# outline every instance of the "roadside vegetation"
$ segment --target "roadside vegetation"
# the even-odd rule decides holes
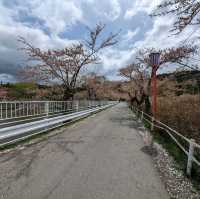
[[[73,95],[74,100],[119,100],[120,98],[124,100],[128,100],[128,96],[127,93],[121,93],[120,88],[125,83],[120,81],[113,81],[106,79],[106,77],[93,73],[86,75],[82,76],[75,90],[74,97]],[[22,82],[20,83],[10,83],[0,84],[0,100],[50,100],[63,101],[63,89],[58,85],[48,85],[31,82]]]
[[[76,99],[99,100],[127,100],[130,104],[151,115],[152,113],[152,96],[151,91],[153,75],[157,72],[158,98],[158,104],[156,118],[169,126],[188,138],[193,138],[196,142],[200,144],[200,68],[198,62],[191,62],[191,60],[199,56],[199,46],[196,46],[194,42],[190,42],[189,37],[182,43],[178,46],[174,46],[170,48],[159,48],[161,49],[147,48],[139,49],[130,63],[121,67],[118,72],[124,81],[112,81],[101,75],[93,73],[83,74],[83,68],[87,67],[91,68],[95,65],[100,63],[100,53],[107,48],[118,43],[118,33],[104,34],[105,25],[101,24],[97,24],[95,28],[89,30],[86,40],[83,42],[73,44],[63,49],[40,49],[32,44],[24,38],[20,36],[19,41],[22,46],[21,49],[27,56],[29,61],[34,64],[25,67],[19,72],[22,83],[4,84],[0,85],[1,93],[0,98],[10,100],[72,100]],[[199,15],[200,11],[200,2],[197,0],[192,1],[182,0],[173,1],[169,0],[164,0],[153,12],[151,16],[156,17],[173,14],[176,19],[171,29],[173,33],[177,35],[182,34],[185,29],[190,26],[195,26],[199,29],[200,21]],[[156,128],[155,139],[162,144],[181,166],[180,168],[184,171],[187,160],[180,149],[173,142],[169,136]],[[151,68],[149,54],[153,52],[159,52],[160,56],[159,65],[155,68]],[[200,182],[200,169],[193,165],[192,175],[195,180],[195,183]],[[160,74],[160,69],[174,67],[178,69],[166,74]],[[199,155],[200,152],[194,152]]]

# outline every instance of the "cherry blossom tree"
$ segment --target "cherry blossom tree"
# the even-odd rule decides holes
[[[115,45],[117,42],[117,37],[119,33],[110,33],[109,35],[105,36],[104,30],[106,25],[98,24],[93,30],[89,29],[89,34],[88,39],[73,44],[62,49],[53,49],[43,50],[34,46],[21,36],[18,41],[23,44],[22,50],[29,56],[28,60],[35,64],[23,68],[20,72],[25,78],[33,78],[44,81],[49,82],[58,82],[61,84],[64,91],[64,101],[73,97],[76,90],[76,86],[77,80],[81,70],[85,66],[91,66],[100,62],[99,52],[108,47]]]
[[[152,14],[152,16],[159,16],[173,14],[176,16],[176,19],[173,25],[174,26],[172,30],[173,31],[177,32],[175,33],[177,34],[183,31],[187,26],[192,25],[200,25],[200,1],[198,0],[163,0],[160,5],[156,8]]]
[[[145,49],[139,50],[136,56],[136,58],[135,63],[129,64],[128,66],[124,67],[119,70],[119,75],[124,77],[128,80],[129,84],[127,91],[129,95],[131,104],[137,103],[135,104],[138,106],[142,106],[144,103],[145,107],[145,112],[150,112],[150,101],[149,99],[152,80],[153,74],[153,70],[151,66],[150,61],[149,54],[156,51],[156,50],[152,48],[150,49]],[[157,50],[157,52],[160,52],[160,65],[156,68],[156,72],[159,68],[163,67],[167,67],[167,65],[172,64],[177,64],[181,66],[182,67],[191,67],[191,66],[187,64],[187,61],[190,57],[192,55],[196,52],[196,48],[195,47],[185,46],[181,46],[183,47],[175,48],[170,48],[162,50]]]

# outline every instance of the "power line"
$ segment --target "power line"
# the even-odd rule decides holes
[[[189,58],[192,59],[196,61],[199,61],[200,63],[200,59],[195,58],[191,57]]]
[[[198,29],[198,28],[194,30],[193,31],[186,39],[181,42],[181,46],[184,42],[185,44],[191,37]]]

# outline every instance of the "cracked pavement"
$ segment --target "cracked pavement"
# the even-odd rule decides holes
[[[169,197],[163,185],[150,157],[141,150],[144,146],[142,139],[137,130],[138,126],[126,104],[121,103],[109,109],[108,109],[62,129],[62,133],[53,136],[34,144],[20,148],[15,149],[5,153],[0,153],[0,198],[3,199],[98,199],[167,199]]]

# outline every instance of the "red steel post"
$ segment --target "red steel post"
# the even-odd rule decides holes
[[[157,108],[157,82],[156,71],[156,67],[158,67],[154,65],[153,68],[152,87],[152,111],[154,118],[156,118]]]

